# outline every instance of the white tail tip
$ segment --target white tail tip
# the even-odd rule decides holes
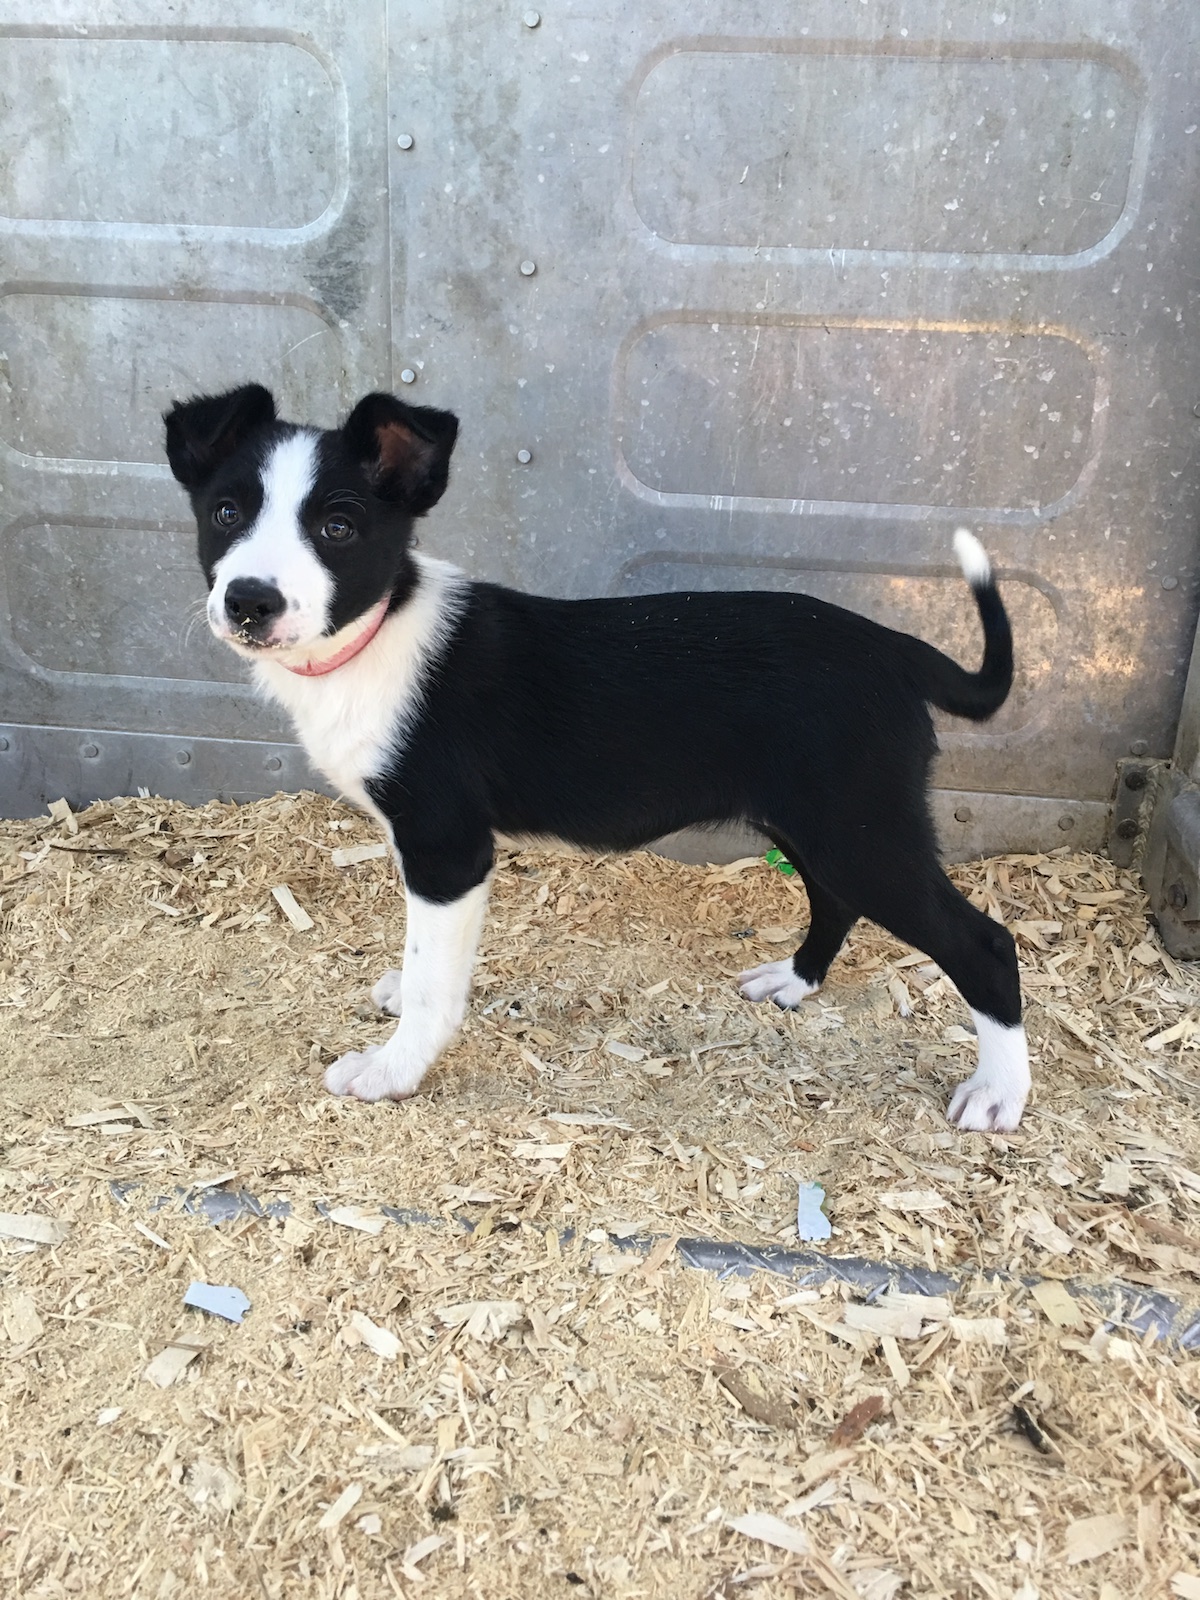
[[[953,534],[953,546],[964,576],[973,589],[983,587],[991,583],[992,571],[988,555],[979,540],[967,528],[960,528]]]

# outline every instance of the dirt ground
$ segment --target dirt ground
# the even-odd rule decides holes
[[[415,1099],[399,1107],[337,1103],[320,1089],[323,1064],[394,1026],[370,1008],[368,988],[403,946],[403,899],[386,856],[335,864],[377,840],[373,825],[339,803],[306,794],[240,808],[135,798],[0,827],[0,1581],[8,1596],[541,1597],[942,1596],[962,1600],[1107,1600],[1200,1595],[1200,1364],[1173,1344],[1129,1332],[1145,1290],[1200,1304],[1200,974],[1160,951],[1133,877],[1082,853],[1003,858],[954,870],[962,889],[1013,927],[1021,948],[1036,1090],[1021,1133],[957,1135],[942,1120],[949,1089],[974,1066],[966,1006],[926,958],[860,924],[820,996],[794,1015],[741,1001],[733,974],[791,948],[807,917],[802,889],[763,861],[690,868],[649,855],[595,859],[530,849],[501,856],[467,1027]],[[796,1245],[796,1185],[816,1178],[827,1190],[831,1252],[951,1272],[964,1286],[951,1298],[861,1300],[846,1286],[692,1271],[672,1249],[680,1236]],[[241,1189],[290,1212],[209,1224],[186,1199]],[[240,1326],[183,1306],[193,1280],[239,1288],[252,1304]],[[1108,1320],[1062,1281],[1127,1285],[1123,1314]],[[617,1248],[633,1235],[660,1241],[646,1254]]]

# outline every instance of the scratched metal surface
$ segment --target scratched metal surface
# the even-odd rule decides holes
[[[937,811],[950,854],[1100,841],[1117,758],[1170,753],[1199,603],[1196,290],[1200,12],[1184,1],[1056,0],[1014,8],[975,0],[812,0],[801,12],[765,3],[545,9],[430,3],[255,0],[237,10],[198,0],[166,22],[160,6],[0,3],[0,586],[0,809],[32,812],[52,793],[85,799],[133,781],[187,798],[264,793],[307,774],[282,727],[192,619],[202,594],[183,500],[158,457],[158,412],[175,394],[264,377],[294,414],[322,422],[376,384],[458,411],[463,427],[450,493],[423,528],[423,544],[482,575],[564,595],[767,585],[820,593],[973,658],[978,631],[948,553],[954,527],[973,525],[1001,567],[1018,641],[1019,679],[1010,703],[987,729],[945,724]]]

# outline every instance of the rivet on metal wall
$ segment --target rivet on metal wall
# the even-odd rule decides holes
[[[540,25],[541,19],[540,13],[535,10],[529,10],[524,13],[523,20],[526,27],[532,29],[536,28]]]
[[[972,821],[973,815],[971,808],[965,805],[956,808],[954,815],[956,820],[962,823],[968,823]]]
[[[1161,585],[1162,589],[1167,591],[1174,590],[1178,585],[1178,579],[1173,576],[1167,576],[1161,579]]]
[[[416,372],[411,368],[405,367],[400,374],[400,381],[405,384],[413,384],[416,380]]]
[[[270,756],[264,762],[265,770],[274,772],[281,770],[283,764],[281,758],[277,756]]]
[[[1139,830],[1137,821],[1132,818],[1126,818],[1117,824],[1115,831],[1117,838],[1127,841],[1135,839],[1138,835]]]
[[[519,268],[521,275],[528,277],[534,275],[537,269],[534,261],[530,259],[526,259],[521,262]]]
[[[412,134],[402,133],[397,136],[396,141],[398,148],[405,151],[409,150],[413,147],[414,141]]]
[[[1132,742],[1129,748],[1132,756],[1139,757],[1146,755],[1149,747],[1146,740],[1138,739]]]
[[[186,766],[190,764],[192,759],[191,752],[186,750],[177,751],[176,760],[180,766]]]
[[[1124,780],[1125,788],[1134,791],[1139,791],[1145,788],[1147,784],[1147,773],[1137,768],[1126,773]]]
[[[521,448],[516,453],[516,458],[517,462],[523,465],[529,464],[532,459],[531,451],[525,448]]]
[[[99,758],[100,750],[95,744],[85,744],[81,749],[80,753],[83,758],[91,760]]]
[[[0,753],[9,750],[9,741],[7,737],[0,737]]]
[[[1065,832],[1073,829],[1075,825],[1075,817],[1068,813],[1064,813],[1058,820],[1058,825],[1059,829]]]

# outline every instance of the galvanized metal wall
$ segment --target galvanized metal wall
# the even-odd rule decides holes
[[[561,594],[758,585],[814,591],[975,658],[978,630],[948,551],[953,528],[971,523],[1000,564],[1018,638],[1019,686],[995,724],[946,727],[937,813],[950,851],[1099,841],[1117,758],[1170,753],[1197,615],[1197,288],[1200,12],[1185,0],[1149,7],[1126,0],[921,0],[561,7],[315,0],[219,5],[0,3],[0,582],[0,805],[11,814],[142,785],[168,794],[248,796],[313,781],[287,733],[206,635],[186,505],[161,460],[159,412],[176,395],[257,377],[275,386],[287,414],[324,423],[376,385],[456,409],[464,424],[450,494],[424,527],[424,543],[481,575]]]

